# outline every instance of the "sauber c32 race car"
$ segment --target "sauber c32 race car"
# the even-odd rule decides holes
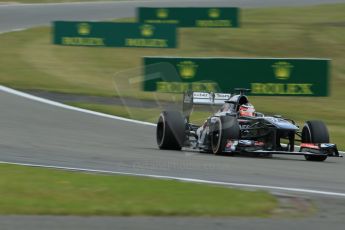
[[[224,154],[230,155],[250,153],[251,156],[270,156],[274,154],[303,155],[307,161],[323,161],[330,157],[342,157],[339,153],[335,144],[329,143],[329,134],[325,125],[322,121],[314,120],[306,121],[301,131],[294,121],[280,116],[265,116],[264,114],[256,112],[254,108],[249,102],[248,98],[244,93],[250,90],[244,89],[235,89],[236,94],[218,93],[192,92],[185,93],[183,99],[183,114],[179,111],[163,111],[159,117],[156,130],[156,138],[159,149],[180,150],[184,147],[195,149],[204,152],[209,152],[217,155]],[[221,109],[208,118],[203,125],[200,126],[190,123],[190,116],[194,105],[222,105]],[[297,141],[299,144],[299,150],[295,150]]]

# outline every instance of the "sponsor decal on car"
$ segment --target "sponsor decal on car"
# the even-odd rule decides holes
[[[225,147],[225,151],[228,152],[234,152],[236,149],[237,144],[238,146],[238,141],[234,140],[228,140]]]
[[[316,144],[312,143],[301,143],[300,147],[303,148],[304,148],[319,149],[321,148]]]
[[[254,142],[255,146],[260,146],[261,147],[265,145],[265,143],[260,141],[256,141]]]

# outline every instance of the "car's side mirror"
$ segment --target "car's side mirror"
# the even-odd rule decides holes
[[[264,117],[264,114],[259,112],[255,112],[255,116],[258,117]]]

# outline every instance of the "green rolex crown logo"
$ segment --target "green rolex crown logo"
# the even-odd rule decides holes
[[[179,69],[179,71],[181,78],[188,79],[189,79],[193,78],[196,74],[196,72],[198,65],[191,61],[182,61],[177,65]]]
[[[220,15],[220,10],[216,8],[213,8],[209,10],[208,14],[210,18],[218,18]]]
[[[287,80],[290,76],[293,67],[294,66],[287,62],[281,61],[282,62],[278,62],[271,66],[274,68],[274,73],[277,79],[282,80]]]
[[[145,37],[149,37],[153,35],[154,33],[154,26],[150,25],[144,25],[140,27],[141,31],[141,35]]]
[[[78,34],[82,35],[86,35],[90,34],[91,30],[91,26],[87,23],[81,23],[77,25],[78,29]]]
[[[156,13],[157,13],[157,17],[160,18],[162,18],[163,19],[168,17],[168,10],[166,9],[158,9]]]

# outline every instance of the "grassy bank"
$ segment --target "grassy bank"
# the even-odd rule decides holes
[[[302,125],[305,120],[316,119],[324,120],[329,126],[332,142],[339,143],[340,147],[344,149],[345,145],[341,143],[345,132],[345,108],[343,104],[345,81],[345,39],[344,20],[345,4],[324,5],[290,8],[244,9],[241,14],[243,28],[237,29],[181,29],[179,37],[180,48],[176,49],[150,49],[71,47],[56,46],[51,44],[50,28],[42,27],[20,32],[7,33],[0,36],[0,84],[20,89],[34,89],[81,94],[111,96],[122,96],[149,99],[172,100],[171,94],[158,95],[140,91],[140,83],[128,79],[140,79],[141,73],[141,57],[162,55],[193,56],[280,57],[322,57],[332,59],[331,70],[331,96],[326,98],[274,97],[255,97],[251,99],[258,111],[270,114],[281,114],[296,120]]]
[[[25,3],[23,4],[30,3],[63,3],[80,2],[91,2],[102,1],[106,1],[104,0],[0,0],[0,4],[3,3]],[[130,0],[108,0],[109,2],[114,1],[132,1]]]
[[[0,164],[0,194],[2,198],[0,202],[0,214],[20,214],[31,215],[35,214],[54,215],[82,215],[151,216],[249,216],[268,216],[278,204],[274,197],[265,192],[259,192],[243,191],[235,189],[167,180],[162,180],[125,176],[94,175],[90,174],[29,167]]]

